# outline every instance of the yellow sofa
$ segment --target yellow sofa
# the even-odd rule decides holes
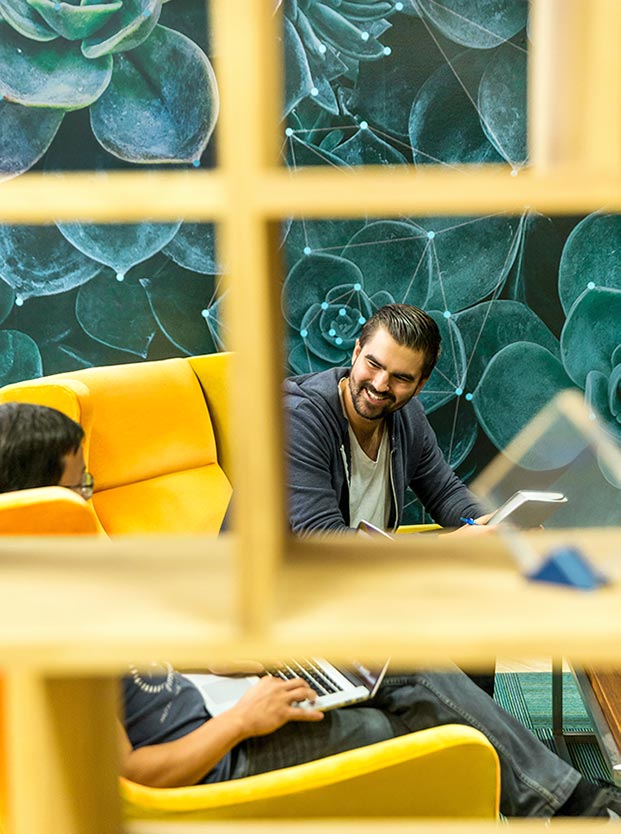
[[[227,409],[227,372],[230,354],[223,354],[85,369],[14,384],[0,389],[0,402],[15,400],[55,407],[80,423],[85,431],[84,449],[87,467],[96,480],[92,502],[101,530],[110,535],[137,533],[216,533],[219,529],[231,496]]]

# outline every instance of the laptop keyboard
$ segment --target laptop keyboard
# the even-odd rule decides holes
[[[309,659],[305,658],[300,660],[291,660],[276,668],[270,670],[269,674],[284,679],[301,678],[307,682],[318,695],[324,695],[343,691],[343,688],[337,683],[322,669]]]

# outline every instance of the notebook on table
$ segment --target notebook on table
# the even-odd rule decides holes
[[[306,681],[317,694],[316,702],[300,702],[299,706],[312,708],[324,711],[364,701],[375,695],[386,673],[388,666],[388,660],[378,669],[371,669],[356,661],[352,662],[351,666],[337,666],[322,658],[311,657],[291,659],[266,673],[286,680],[299,677]],[[186,678],[193,682],[201,694],[207,709],[211,716],[218,715],[234,706],[247,690],[259,680],[259,676],[255,675],[230,677],[210,674],[186,674]]]

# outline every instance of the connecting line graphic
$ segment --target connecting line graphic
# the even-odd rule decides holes
[[[483,114],[456,70],[450,59],[442,47],[422,13],[420,18],[428,33],[446,62],[449,68],[475,110],[480,120],[486,127],[488,131],[494,138],[502,154],[509,162],[514,172],[519,171],[524,165],[524,163],[517,162],[511,159],[504,146],[485,118]],[[414,10],[418,12],[418,7],[415,0],[411,0]],[[478,24],[463,18],[473,25],[478,27]],[[497,37],[493,31],[491,34]],[[452,11],[447,8],[446,11]]]
[[[448,8],[437,0],[428,0],[429,3],[437,7],[459,19],[469,24],[475,28],[489,35],[498,41],[497,45],[506,44],[521,52],[526,53],[526,49],[508,40],[504,39],[496,33],[480,24],[460,14],[453,9]],[[414,10],[420,12],[416,0],[411,0]]]
[[[498,300],[498,295],[500,294],[506,278],[507,267],[515,246],[522,238],[525,219],[528,212],[524,212],[520,217],[520,221],[511,241],[501,272],[499,279],[492,293],[493,294],[473,346],[470,356],[467,360],[462,387],[464,386],[468,371],[483,333],[488,318],[491,313],[493,303]]]

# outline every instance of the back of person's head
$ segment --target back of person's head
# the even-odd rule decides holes
[[[381,326],[386,330],[395,342],[412,350],[421,351],[424,355],[423,378],[429,377],[438,360],[441,349],[441,337],[439,329],[433,318],[419,308],[412,305],[394,303],[381,307],[367,320],[362,329],[359,338],[360,347],[364,345]]]
[[[24,403],[10,402],[0,405],[0,493],[24,489],[57,485],[60,481],[64,470],[65,456],[77,452],[85,435],[81,426],[61,412],[49,407]]]

